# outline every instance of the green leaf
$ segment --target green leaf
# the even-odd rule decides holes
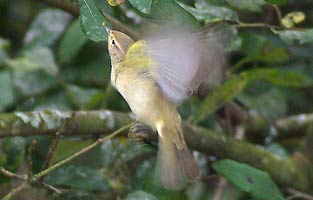
[[[211,94],[207,97],[205,99],[202,103],[197,117],[196,120],[202,119],[204,117],[209,113],[210,113],[220,108],[226,104],[227,103],[231,101],[242,92],[246,85],[248,80],[248,78],[246,75],[242,74],[242,75],[237,76],[228,80],[220,86],[214,89]]]
[[[60,36],[62,34],[71,18],[72,17],[68,14],[58,9],[45,9],[38,14],[33,22],[32,22],[30,27],[25,36],[24,41],[24,45],[26,49],[27,49],[39,46],[48,46],[54,44],[54,43]]]
[[[82,0],[80,4],[80,18],[79,16],[80,23],[82,30],[89,39],[95,41],[95,42],[106,41],[108,36],[105,27],[111,28],[110,24],[107,20],[102,14],[100,10],[97,6],[93,0]]]
[[[249,32],[242,35],[243,39],[243,52],[246,54],[250,61],[256,61],[270,63],[276,63],[285,62],[289,60],[289,53],[287,49],[279,46],[268,39],[270,38],[265,37],[265,36],[250,32]],[[255,45],[250,45],[253,43]]]
[[[213,163],[213,167],[218,173],[224,177],[230,182],[240,189],[251,194],[252,195],[257,198],[267,200],[283,200],[284,198],[281,192],[275,183],[272,179],[267,173],[255,168],[248,165],[231,160],[226,159],[222,160]]]
[[[12,105],[14,101],[14,97],[13,84],[10,74],[11,73],[7,70],[3,70],[5,71],[0,71],[0,89],[1,93],[0,98],[0,112],[3,112],[8,106]]]
[[[65,186],[70,188],[77,189],[90,192],[95,191],[108,192],[110,189],[109,185],[107,181],[104,176],[99,170],[87,167],[71,165],[60,168],[46,176],[45,181],[49,184],[56,186]]]
[[[124,200],[157,200],[157,198],[153,195],[143,191],[135,191],[130,193],[129,193]]]
[[[266,81],[271,83],[275,85],[293,87],[309,87],[313,85],[313,80],[310,78],[302,74],[296,72],[284,70],[280,70],[271,68],[260,68],[246,71],[241,73],[237,76],[231,78],[224,83],[220,86],[214,89],[203,101],[197,114],[196,113],[195,121],[202,120],[206,115],[215,111],[223,106],[227,103],[231,101],[240,94],[242,93],[248,83],[252,81],[259,80]]]
[[[237,13],[234,11],[230,9],[225,7],[212,5],[207,2],[203,0],[197,0],[195,4],[195,7],[188,6],[182,3],[179,3],[180,7],[181,6],[189,12],[199,20],[201,21],[205,21],[207,23],[224,20],[235,21],[238,19]]]
[[[273,120],[283,116],[285,116],[285,115],[287,111],[287,105],[286,98],[281,90],[274,88],[272,88],[267,92],[255,95],[255,96],[248,95],[247,93],[241,94],[238,98],[241,103],[247,107],[252,110],[254,110],[259,114],[269,120]]]
[[[19,109],[24,111],[43,110],[48,110],[46,109],[53,110],[62,110],[66,111],[67,110],[71,110],[72,106],[71,102],[69,101],[68,97],[64,91],[60,91],[56,90],[57,91],[52,91],[45,95],[40,95],[33,97],[28,98],[28,99],[21,104],[19,105]]]
[[[91,144],[94,141],[88,140],[81,141],[73,140],[60,140],[54,153],[52,158],[51,159],[51,163],[54,163],[59,161],[69,156],[78,151]]]
[[[84,47],[78,54],[75,59],[64,68],[63,67],[61,77],[67,82],[73,82],[88,86],[92,85],[104,88],[103,87],[110,82],[110,71],[111,67],[110,58],[108,54],[109,53],[103,54],[103,48],[100,48],[93,43],[87,43]]]
[[[179,25],[189,27],[196,27],[196,28],[200,27],[200,23],[198,21],[194,16],[179,5],[179,4],[172,0],[153,0],[151,6],[151,10],[150,15],[153,19],[160,20],[164,20],[168,22],[166,23],[174,23],[175,25]]]
[[[288,44],[291,45],[298,42],[298,43],[303,44],[308,43],[312,43],[313,41],[313,28],[303,31],[289,30],[277,31],[273,32],[277,34],[278,34],[281,39]]]
[[[288,156],[288,152],[284,147],[284,146],[278,143],[272,143],[266,146],[265,147],[266,150],[271,152],[277,155],[282,158],[288,158],[289,154]]]
[[[2,160],[6,161],[4,163],[0,163],[0,165],[11,171],[13,171],[17,170],[17,169],[24,160],[25,156],[25,149],[26,145],[25,138],[21,137],[13,137],[11,138],[7,138],[3,139],[2,143],[0,146],[1,157],[4,156],[4,158],[0,158],[0,162]]]
[[[141,12],[147,14],[149,14],[151,10],[151,6],[152,0],[129,0],[130,3],[137,9]]]
[[[21,94],[27,96],[37,94],[58,84],[55,77],[58,72],[58,69],[54,60],[53,54],[52,54],[51,50],[45,47],[38,47],[26,52],[24,56],[19,57],[14,59],[10,59],[6,61],[7,64],[11,69],[14,86]]]
[[[245,10],[255,12],[261,12],[262,8],[260,7],[264,4],[265,4],[264,0],[226,0],[230,5],[231,6],[237,9],[241,10]]]
[[[9,40],[4,39],[0,37],[0,67],[3,63],[4,64],[5,59],[9,58],[8,57],[8,50],[9,50],[11,45],[9,41]]]
[[[287,3],[287,0],[264,0],[268,3],[279,5],[283,5]]]
[[[81,30],[79,22],[79,20],[75,20],[69,27],[66,31],[60,43],[59,49],[58,52],[58,56],[59,60],[63,63],[68,62],[76,56],[82,47],[86,44],[88,40],[84,34]]]
[[[262,68],[258,69],[255,69],[244,72],[249,79],[250,80],[262,80],[267,81],[275,85],[293,87],[309,87],[313,85],[313,79],[305,75],[289,70],[282,70],[271,68]]]
[[[103,93],[105,92],[97,89],[93,89],[85,88],[74,85],[67,85],[66,88],[68,94],[70,95],[72,102],[81,109],[85,109],[90,107],[89,106],[91,103],[96,104],[98,103],[93,102],[92,102],[98,95]],[[97,102],[99,103],[101,102]]]

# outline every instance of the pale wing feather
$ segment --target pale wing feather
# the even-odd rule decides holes
[[[211,27],[204,27],[202,30],[198,31],[197,35],[201,53],[201,57],[199,65],[197,72],[192,81],[191,87],[194,91],[198,89],[200,85],[204,83],[208,84],[212,88],[213,88],[221,83],[225,78],[226,58],[225,47],[228,42],[229,38],[229,28],[222,24]]]
[[[226,39],[222,38],[225,36],[225,28],[218,26],[203,29],[196,33],[192,33],[184,29],[178,29],[166,26],[167,28],[149,35],[151,37],[146,37],[147,45],[147,53],[152,59],[154,61],[151,67],[151,76],[155,79],[164,95],[170,100],[178,105],[183,102],[183,100],[189,97],[193,92],[197,90],[202,83],[207,83],[213,87],[222,82],[224,78],[225,62],[225,47]]]
[[[200,53],[196,34],[189,33],[182,30],[171,30],[171,32],[162,33],[146,39],[147,43],[147,54],[152,57],[154,64],[151,68],[151,74],[157,82],[165,96],[169,98],[173,103],[179,104],[191,94],[191,83],[197,71],[200,59]]]

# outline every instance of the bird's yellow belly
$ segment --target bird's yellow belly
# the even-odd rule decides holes
[[[135,115],[138,120],[148,125],[155,130],[155,124],[170,112],[171,106],[167,99],[163,96],[160,90],[154,80],[149,77],[136,73],[132,73],[120,72],[118,75],[115,83],[118,90],[127,102],[130,108]]]

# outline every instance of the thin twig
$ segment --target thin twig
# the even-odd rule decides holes
[[[288,187],[287,192],[293,195],[298,198],[300,198],[304,200],[313,200],[313,196],[310,195],[294,189],[290,188],[289,189]]]
[[[0,172],[6,176],[12,178],[14,178],[22,180],[27,182],[30,183],[29,180],[28,176],[26,175],[22,176],[14,173],[10,171],[9,171],[2,167],[1,169],[0,167]],[[63,193],[58,189],[49,184],[37,181],[33,182],[35,184],[41,185],[46,188],[58,194],[59,194]]]
[[[21,184],[21,185],[14,189],[2,198],[0,199],[3,200],[9,200],[23,189],[27,187],[28,186],[28,182],[25,182]]]
[[[276,13],[279,20],[280,25],[281,24],[282,18],[282,14],[280,9],[277,5],[273,4],[272,5],[274,8]]]
[[[227,186],[227,182],[226,179],[225,179],[221,177],[220,176],[217,186],[217,188],[214,195],[213,200],[220,200],[224,191],[226,186]]]
[[[65,131],[67,127],[68,126],[71,119],[74,119],[76,112],[73,112],[69,118],[65,119],[64,123],[63,123],[61,128],[56,132],[56,137],[52,142],[49,148],[48,154],[44,164],[42,170],[47,169],[50,165],[51,160],[57,147],[59,143],[60,138],[62,138]],[[39,182],[43,183],[44,179],[44,176],[42,176],[39,180]]]
[[[52,191],[59,195],[60,194],[62,194],[62,191],[55,187],[49,184],[43,182],[39,182],[37,183]]]
[[[101,138],[100,137],[97,141],[86,147],[77,152],[66,158],[65,159],[58,162],[46,169],[36,174],[32,177],[33,180],[37,180],[41,177],[46,175],[52,171],[60,167],[69,162],[75,158],[93,149],[104,142],[104,141],[108,140],[122,132],[130,127],[134,124],[134,122],[127,125],[123,126],[111,134],[105,137]]]
[[[73,154],[65,159],[58,162],[46,169],[36,174],[30,178],[30,181],[33,182],[37,183],[40,178],[46,175],[52,171],[60,167],[69,162],[75,158],[93,149],[104,142],[105,141],[110,139],[122,132],[130,127],[136,123],[134,122],[130,123],[130,124],[123,126],[109,135],[105,137],[99,138],[97,141],[90,145]],[[13,190],[1,199],[2,200],[7,200],[11,199],[14,195],[27,186],[29,182],[25,181],[23,184]],[[45,183],[39,183],[42,185],[50,189],[59,194],[61,193],[61,191],[54,187]],[[1,172],[5,172],[5,174],[7,174],[13,177],[20,177],[16,175],[13,175],[13,173],[8,173],[8,171],[6,170],[1,170]]]
[[[26,181],[27,180],[27,176],[22,176],[14,173],[5,169],[6,168],[1,167],[0,170],[1,173],[6,176],[12,178],[14,178]]]
[[[37,144],[37,141],[35,140],[34,139],[29,147],[27,152],[28,152],[27,160],[28,172],[28,177],[31,177],[32,175],[32,153],[34,149],[36,144]]]

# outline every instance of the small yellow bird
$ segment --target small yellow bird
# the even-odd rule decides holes
[[[167,27],[145,37],[145,39],[134,42],[130,37],[123,33],[118,31],[110,30],[108,36],[108,48],[111,59],[111,82],[127,102],[131,110],[136,116],[137,120],[149,126],[159,134],[159,148],[157,169],[161,185],[167,189],[178,190],[184,187],[187,182],[193,182],[200,179],[200,174],[199,169],[185,143],[181,126],[181,119],[176,107],[197,90],[202,83],[209,81],[213,78],[220,77],[222,73],[220,69],[223,62],[223,47],[216,38],[207,33],[195,33],[183,28],[175,28],[167,26]]]

